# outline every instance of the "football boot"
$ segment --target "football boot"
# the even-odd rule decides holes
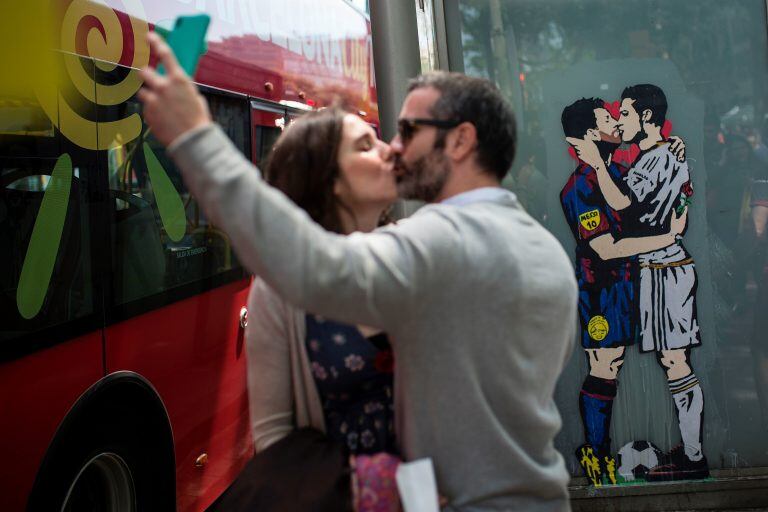
[[[614,457],[609,454],[602,454],[594,450],[592,446],[588,444],[584,444],[576,450],[576,456],[588,480],[593,486],[598,487],[605,485],[614,485],[617,483],[616,474],[616,465]]]
[[[663,456],[659,465],[649,470],[645,479],[650,482],[686,480],[704,479],[710,476],[707,460],[703,455],[699,461],[693,461],[686,456],[683,445],[678,445]]]

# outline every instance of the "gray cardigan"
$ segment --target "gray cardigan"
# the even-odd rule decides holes
[[[451,502],[449,510],[498,510],[561,511],[569,509],[566,485],[569,478],[561,456],[552,442],[562,423],[553,399],[556,382],[571,351],[576,325],[577,289],[571,265],[561,245],[511,198],[462,205],[428,205],[406,220],[371,233],[341,236],[324,231],[281,193],[264,184],[254,166],[239,153],[217,126],[201,129],[169,150],[183,173],[188,186],[213,221],[228,233],[241,262],[297,307],[341,321],[381,328],[389,334],[395,357],[395,398],[397,435],[406,459],[433,458],[439,489]]]

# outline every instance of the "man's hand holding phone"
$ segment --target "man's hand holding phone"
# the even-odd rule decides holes
[[[154,135],[163,145],[167,146],[184,134],[211,124],[212,120],[207,103],[193,82],[179,64],[171,49],[157,34],[150,32],[147,36],[151,51],[158,56],[158,61],[165,68],[165,76],[161,76],[155,69],[148,67],[141,70],[140,75],[144,83],[137,96],[144,106],[144,120],[148,124]]]

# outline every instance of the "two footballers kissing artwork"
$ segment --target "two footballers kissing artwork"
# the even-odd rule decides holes
[[[580,340],[589,366],[578,397],[585,440],[575,453],[590,483],[597,486],[635,480],[656,481],[708,478],[710,470],[702,449],[702,424],[704,397],[690,359],[691,349],[701,343],[696,311],[697,278],[693,259],[683,244],[693,192],[684,140],[670,134],[671,124],[666,118],[668,104],[663,89],[649,83],[625,87],[619,101],[608,102],[600,98],[580,98],[564,108],[560,117],[565,138],[576,163],[560,194],[562,209],[576,243],[575,265],[579,289]],[[664,454],[649,441],[633,441],[622,447],[611,447],[610,430],[613,404],[626,348],[637,344],[642,357],[654,354],[664,370],[677,415],[677,426],[683,443]]]

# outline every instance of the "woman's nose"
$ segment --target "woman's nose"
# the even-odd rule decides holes
[[[401,137],[398,132],[390,142],[390,148],[393,153],[402,154],[404,149],[404,145]]]
[[[383,160],[388,161],[392,159],[394,155],[392,147],[384,141],[378,140],[377,142],[379,146],[379,151],[381,156]]]

